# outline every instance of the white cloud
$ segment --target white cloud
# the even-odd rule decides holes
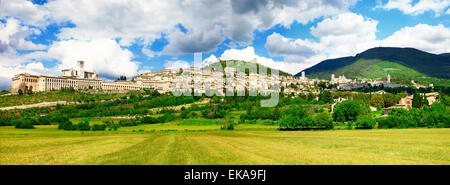
[[[295,21],[305,23],[325,15],[332,15],[346,11],[350,5],[355,4],[356,0],[336,1],[325,0],[321,1],[315,0],[296,1],[288,0],[248,0],[244,1],[236,0],[219,0],[215,1],[205,0],[188,1],[172,0],[161,1],[157,0],[135,0],[131,1],[117,0],[98,0],[94,1],[86,0],[73,1],[69,0],[54,0],[42,5],[37,5],[25,0],[9,0],[2,3],[2,10],[0,14],[0,18],[11,16],[19,17],[25,24],[41,26],[44,24],[70,22],[77,26],[70,28],[63,28],[58,36],[61,39],[91,40],[106,39],[120,39],[120,45],[128,46],[136,42],[141,42],[145,45],[152,43],[155,39],[160,38],[162,34],[167,34],[176,47],[178,43],[182,42],[180,36],[185,36],[191,40],[183,41],[195,44],[194,39],[203,38],[215,41],[204,41],[192,49],[196,52],[204,52],[212,50],[226,37],[241,44],[250,44],[255,30],[267,29],[277,24],[281,24],[287,27]],[[185,35],[179,33],[176,28],[180,24],[192,31]],[[180,48],[182,54],[186,48]]]
[[[143,54],[150,58],[154,57],[155,55],[159,55],[159,53],[157,53],[151,50],[152,49],[148,49],[144,47],[143,47],[141,51]]]
[[[311,34],[317,37],[328,36],[337,36],[355,34],[360,34],[364,35],[373,33],[377,31],[377,27],[378,21],[369,18],[365,18],[361,15],[353,13],[344,13],[331,18],[327,18],[322,21],[318,23],[316,27],[311,27]]]
[[[201,32],[196,32],[195,30],[184,33],[178,30],[170,34],[168,39],[170,43],[164,48],[163,53],[166,54],[172,54],[176,55],[183,54],[191,54],[197,52],[209,52],[216,49],[217,45],[224,41],[224,37],[221,33],[219,26],[216,26],[205,32],[199,31]]]
[[[175,61],[167,61],[164,65],[166,69],[172,69],[189,68],[191,66],[188,62],[181,60],[177,60]]]
[[[65,68],[76,67],[76,61],[82,60],[85,61],[85,70],[94,70],[102,77],[109,79],[114,79],[121,75],[129,77],[136,75],[138,67],[138,63],[131,60],[133,55],[129,50],[121,48],[119,44],[114,40],[108,39],[103,39],[101,40],[83,41],[75,40],[71,40],[55,42],[51,45],[48,51],[48,57],[57,59],[57,60],[61,61],[61,68]]]
[[[1,29],[5,29],[8,24],[15,25],[17,29],[13,32],[0,31],[0,67],[5,71],[16,73],[22,72],[26,63],[35,62],[46,59],[56,59],[60,61],[51,70],[53,75],[62,68],[73,66],[76,60],[86,60],[86,67],[90,70],[96,70],[102,77],[115,78],[119,75],[131,76],[137,72],[139,63],[132,61],[132,53],[119,46],[129,46],[134,43],[144,46],[141,52],[149,57],[161,54],[146,48],[152,44],[155,40],[163,36],[168,39],[169,43],[163,51],[168,54],[183,54],[193,52],[207,52],[215,50],[224,40],[228,40],[235,45],[242,46],[252,43],[254,30],[264,30],[278,24],[288,27],[295,21],[302,23],[306,23],[323,16],[333,15],[347,11],[348,7],[355,4],[356,0],[338,1],[325,0],[321,1],[313,0],[298,1],[284,0],[249,0],[245,1],[235,0],[219,0],[215,1],[205,0],[192,1],[170,0],[165,1],[155,0],[135,0],[131,1],[119,0],[81,0],[77,1],[67,0],[53,0],[42,5],[38,5],[26,0],[0,0],[0,19],[4,20],[8,19]],[[75,27],[63,27],[57,35],[57,40],[48,46],[36,44],[26,39],[32,35],[40,35],[39,30],[43,30],[48,24],[69,23]],[[26,54],[21,54],[16,50],[35,50],[48,49],[48,51],[36,51]],[[257,61],[265,61],[268,65],[277,63],[270,59],[262,57]],[[180,30],[179,25],[185,28],[187,32]],[[8,78],[12,75],[0,75]]]
[[[331,0],[324,0],[320,1],[316,0],[307,0],[303,1],[285,1],[286,4],[292,4],[289,6],[285,6],[281,9],[275,12],[275,22],[279,23],[286,27],[288,27],[294,21],[305,24],[317,18],[324,16],[330,16],[339,14],[347,11],[348,7],[352,6],[352,5],[356,4],[357,0],[345,0],[341,1]],[[296,6],[291,6],[294,4]]]
[[[250,46],[242,49],[231,49],[225,50],[221,56],[219,58],[222,60],[234,60],[251,61],[256,58],[257,63],[258,63],[271,68],[276,69],[293,74],[296,73],[297,68],[292,68],[288,67],[287,62],[279,61],[275,61],[271,58],[263,57],[256,54],[253,47]],[[209,64],[214,62],[214,58],[217,63],[217,61],[216,56],[212,55],[203,61],[204,65]]]
[[[398,9],[404,13],[404,14],[419,15],[424,13],[425,12],[429,11],[433,11],[437,17],[438,16],[441,15],[446,9],[446,8],[450,6],[450,1],[448,0],[419,0],[415,4],[413,0],[389,0],[386,4],[381,6],[382,8],[390,10],[391,9]]]
[[[10,17],[14,17],[21,20],[28,25],[38,26],[42,27],[48,25],[48,17],[49,15],[46,7],[39,5],[34,5],[31,1],[25,0],[0,0],[0,18]]]
[[[328,58],[334,58],[348,56],[361,52],[372,47],[376,46],[376,38],[375,34],[378,21],[366,18],[358,14],[350,13],[344,13],[331,17],[327,18],[320,22],[315,27],[311,27],[311,34],[319,38],[319,42],[306,39],[293,39],[287,38],[277,33],[274,33],[267,37],[265,48],[266,47],[270,55],[275,56],[281,56],[284,58],[285,66],[289,67],[289,72],[296,73],[319,62]]]
[[[383,47],[384,46],[407,47],[411,47],[437,54],[442,53],[450,52],[450,28],[446,27],[441,24],[435,26],[424,24],[419,24],[413,27],[405,27],[396,32],[381,42]]]
[[[265,46],[268,50],[270,55],[275,56],[302,55],[300,56],[309,57],[315,54],[311,46],[311,42],[307,40],[300,40],[302,39],[295,40],[289,39],[284,37],[277,33],[273,33],[267,37]]]
[[[202,61],[201,66],[202,67],[204,67],[216,62],[218,62],[218,58],[213,54],[209,56],[209,57]]]

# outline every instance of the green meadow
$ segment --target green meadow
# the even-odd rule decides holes
[[[35,125],[36,129],[16,129],[12,126],[0,126],[0,165],[27,164],[61,165],[66,164],[129,164],[134,165],[155,164],[173,165],[182,164],[193,165],[212,164],[226,165],[237,164],[241,165],[272,164],[317,164],[321,165],[336,164],[450,164],[450,128],[442,128],[384,129],[358,130],[337,129],[325,131],[277,131],[278,125],[272,125],[259,122],[252,124],[238,124],[233,131],[226,131],[220,130],[222,120],[208,120],[194,119],[174,121],[162,124],[150,124],[126,127],[122,127],[115,131],[70,131],[58,130],[56,125]]]

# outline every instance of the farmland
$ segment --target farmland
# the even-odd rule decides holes
[[[192,164],[196,165],[205,164],[450,164],[450,128],[386,129],[362,130],[351,130],[339,129],[324,131],[278,131],[276,125],[254,124],[238,124],[233,131],[220,131],[220,123],[192,121],[183,120],[161,124],[141,125],[121,128],[117,131],[68,131],[58,130],[56,125],[37,125],[35,129],[16,129],[12,126],[6,126],[0,127],[0,164],[149,164]]]

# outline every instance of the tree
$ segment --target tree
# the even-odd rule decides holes
[[[412,107],[417,108],[419,108],[423,107],[423,97],[417,92],[415,92],[413,96],[412,103]]]
[[[382,108],[386,105],[385,104],[383,97],[380,95],[374,95],[369,101],[369,105],[370,105],[377,108]]]
[[[333,116],[334,120],[339,122],[352,121],[356,121],[357,116],[365,114],[368,114],[370,111],[369,107],[361,101],[350,100],[346,100],[336,104],[336,105],[334,109]]]
[[[333,128],[333,119],[330,114],[330,113],[323,111],[325,112],[321,112],[315,115],[313,119],[316,127],[322,129],[329,129]]]
[[[371,129],[375,126],[376,122],[372,117],[370,114],[365,114],[367,115],[362,115],[358,116],[357,120],[355,125],[356,125],[355,129]]]
[[[423,99],[423,106],[429,107],[427,106],[429,106],[429,102],[427,98],[426,97],[425,93],[424,92]]]
[[[120,81],[126,81],[127,80],[126,76],[121,75],[117,80]]]
[[[19,95],[23,95],[23,93],[22,89],[19,89],[18,92]]]
[[[384,102],[384,107],[390,107],[396,104],[397,104],[397,102],[396,98],[393,94],[389,93],[386,93],[382,95]]]
[[[91,128],[88,121],[82,121],[78,123],[76,127],[76,130],[84,131],[88,131],[92,129]]]
[[[307,98],[308,101],[311,101],[315,99],[316,97],[313,93],[309,92],[311,93],[308,93]]]
[[[285,130],[291,130],[300,129],[301,127],[302,119],[306,117],[308,117],[307,111],[301,106],[299,105],[293,105],[289,107],[281,112],[281,117],[279,123],[280,129]]]

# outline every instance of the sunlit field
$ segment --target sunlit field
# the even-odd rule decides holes
[[[196,165],[207,164],[311,164],[450,164],[450,128],[402,129],[347,130],[311,131],[277,131],[278,126],[259,123],[237,125],[233,131],[224,131],[220,130],[221,121],[193,120],[181,120],[162,124],[151,124],[127,127],[122,127],[117,131],[70,131],[58,130],[56,125],[39,125],[34,129],[16,129],[11,126],[0,126],[0,164],[140,164],[192,164]]]

